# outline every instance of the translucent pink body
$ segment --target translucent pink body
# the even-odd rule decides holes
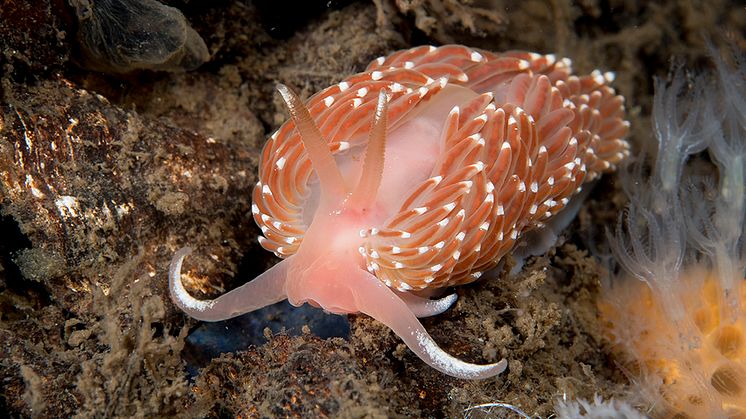
[[[623,139],[629,125],[623,119],[623,100],[604,84],[611,78],[597,73],[584,77],[570,76],[569,61],[557,61],[554,57],[520,52],[497,54],[457,46],[415,48],[376,59],[364,73],[354,75],[303,102],[286,87],[278,87],[293,117],[270,138],[263,152],[252,212],[264,234],[259,243],[285,260],[246,285],[211,301],[199,301],[187,294],[180,281],[181,262],[189,250],[178,252],[171,266],[171,289],[174,302],[197,319],[214,321],[232,317],[286,298],[296,306],[307,302],[336,314],[364,312],[392,328],[421,359],[444,373],[461,378],[485,378],[504,371],[507,361],[481,366],[460,361],[439,349],[417,318],[440,313],[456,300],[453,294],[439,300],[428,300],[415,293],[474,281],[512,248],[525,232],[538,228],[563,208],[584,182],[612,168],[629,153]]]

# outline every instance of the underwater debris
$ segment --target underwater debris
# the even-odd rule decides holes
[[[558,400],[555,408],[558,419],[574,419],[578,418],[599,419],[643,419],[647,417],[641,413],[625,401],[612,399],[608,400],[604,400],[601,396],[595,395],[592,402],[581,398],[573,400]]]
[[[659,152],[649,178],[643,178],[641,166],[631,171],[626,188],[630,203],[611,241],[612,250],[624,269],[640,281],[623,278],[607,283],[599,306],[610,340],[625,355],[625,369],[648,404],[654,417],[746,417],[746,281],[743,276],[746,265],[746,237],[744,233],[746,158],[746,67],[742,57],[734,57],[735,67],[730,66],[713,53],[716,74],[695,76],[688,92],[684,89],[687,84],[682,71],[677,71],[669,85],[657,82],[653,113]],[[711,161],[717,169],[718,177],[697,175],[687,160],[701,149],[707,149]]]
[[[491,413],[493,408],[505,409],[506,410],[514,413],[518,416],[524,419],[530,419],[531,417],[519,408],[515,406],[508,403],[496,402],[486,403],[468,407],[469,408],[464,409],[464,419],[470,419],[472,411],[478,411],[483,412],[487,414]]]
[[[90,69],[115,73],[125,73],[141,69],[168,71],[194,70],[210,58],[206,44],[197,32],[192,28],[178,9],[164,5],[154,0],[71,0],[71,4],[75,7],[79,23],[78,39],[84,66]]]
[[[377,23],[379,27],[387,25],[387,17],[398,13],[403,15],[414,16],[414,24],[419,30],[442,43],[451,43],[455,41],[454,35],[462,32],[481,37],[498,34],[506,30],[509,22],[507,15],[499,11],[500,6],[494,4],[475,2],[467,0],[447,0],[443,1],[431,0],[399,0],[395,1],[385,0],[373,0],[377,10]]]
[[[63,64],[69,60],[71,45],[70,39],[66,34],[67,23],[72,21],[72,13],[68,12],[65,7],[61,7],[65,2],[59,2],[52,6],[50,1],[3,1],[0,11],[0,61],[3,69],[2,74],[3,78],[10,78],[19,81],[39,77],[59,70]]]

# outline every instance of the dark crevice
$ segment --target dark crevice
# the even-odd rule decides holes
[[[311,20],[319,16],[327,10],[339,10],[355,2],[357,0],[314,0],[290,2],[285,2],[274,0],[258,0],[253,2],[256,7],[261,18],[262,25],[267,33],[272,37],[276,39],[283,40],[290,38],[297,30],[304,26]],[[288,8],[292,9],[292,13],[288,13]]]
[[[30,300],[37,309],[50,304],[51,298],[43,284],[26,279],[13,259],[23,250],[32,248],[31,240],[23,234],[17,222],[10,215],[0,215],[0,249],[0,261],[3,269],[0,273],[3,277],[5,290],[0,289],[0,293],[9,292]],[[12,309],[12,307],[3,307],[3,310]]]

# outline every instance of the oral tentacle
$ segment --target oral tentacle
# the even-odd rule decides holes
[[[362,270],[351,273],[350,283],[358,310],[385,324],[394,331],[417,356],[430,366],[448,375],[462,379],[483,379],[498,375],[506,369],[508,362],[504,359],[494,364],[478,365],[462,361],[452,356],[439,347],[425,329],[412,311],[403,300],[374,276]]]
[[[323,138],[319,129],[316,125],[307,108],[299,97],[289,88],[282,84],[278,84],[277,88],[287,107],[295,124],[312,165],[318,176],[323,195],[327,198],[341,198],[346,193],[346,189],[343,177],[330,150],[327,141]]]
[[[293,257],[292,256],[280,262],[251,281],[213,300],[202,300],[194,298],[186,291],[181,280],[181,269],[184,258],[192,252],[191,247],[185,247],[176,252],[171,262],[169,270],[169,287],[171,298],[175,305],[192,317],[202,321],[214,322],[229,319],[264,307],[286,299],[285,285],[287,278],[287,271]]]
[[[433,316],[441,314],[446,311],[457,301],[458,297],[457,293],[453,293],[441,298],[434,300],[417,296],[408,292],[396,293],[401,298],[416,317],[421,318]]]
[[[369,136],[365,158],[362,171],[360,178],[351,198],[352,205],[359,208],[366,208],[374,202],[376,198],[383,174],[386,138],[387,120],[387,109],[388,111],[386,91],[381,88],[379,95],[373,122]]]

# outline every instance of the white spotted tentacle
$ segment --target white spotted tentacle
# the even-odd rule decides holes
[[[391,328],[420,359],[432,367],[450,376],[462,379],[485,379],[502,373],[508,366],[505,359],[493,364],[480,365],[470,363],[457,359],[440,348],[420,322],[413,311],[402,298],[371,274],[359,269],[350,279],[350,288],[354,295],[356,306],[359,311],[370,316]]]
[[[256,310],[283,300],[287,298],[285,288],[288,267],[292,262],[292,256],[280,262],[251,281],[213,300],[204,300],[196,299],[188,293],[183,285],[181,271],[184,258],[192,252],[191,247],[185,247],[175,253],[169,268],[169,289],[171,298],[175,305],[192,317],[199,320],[212,322],[225,320]]]
[[[453,293],[441,298],[434,300],[417,296],[409,292],[399,292],[398,295],[407,305],[417,318],[429,317],[441,314],[446,311],[457,301],[458,297],[457,293]]]

